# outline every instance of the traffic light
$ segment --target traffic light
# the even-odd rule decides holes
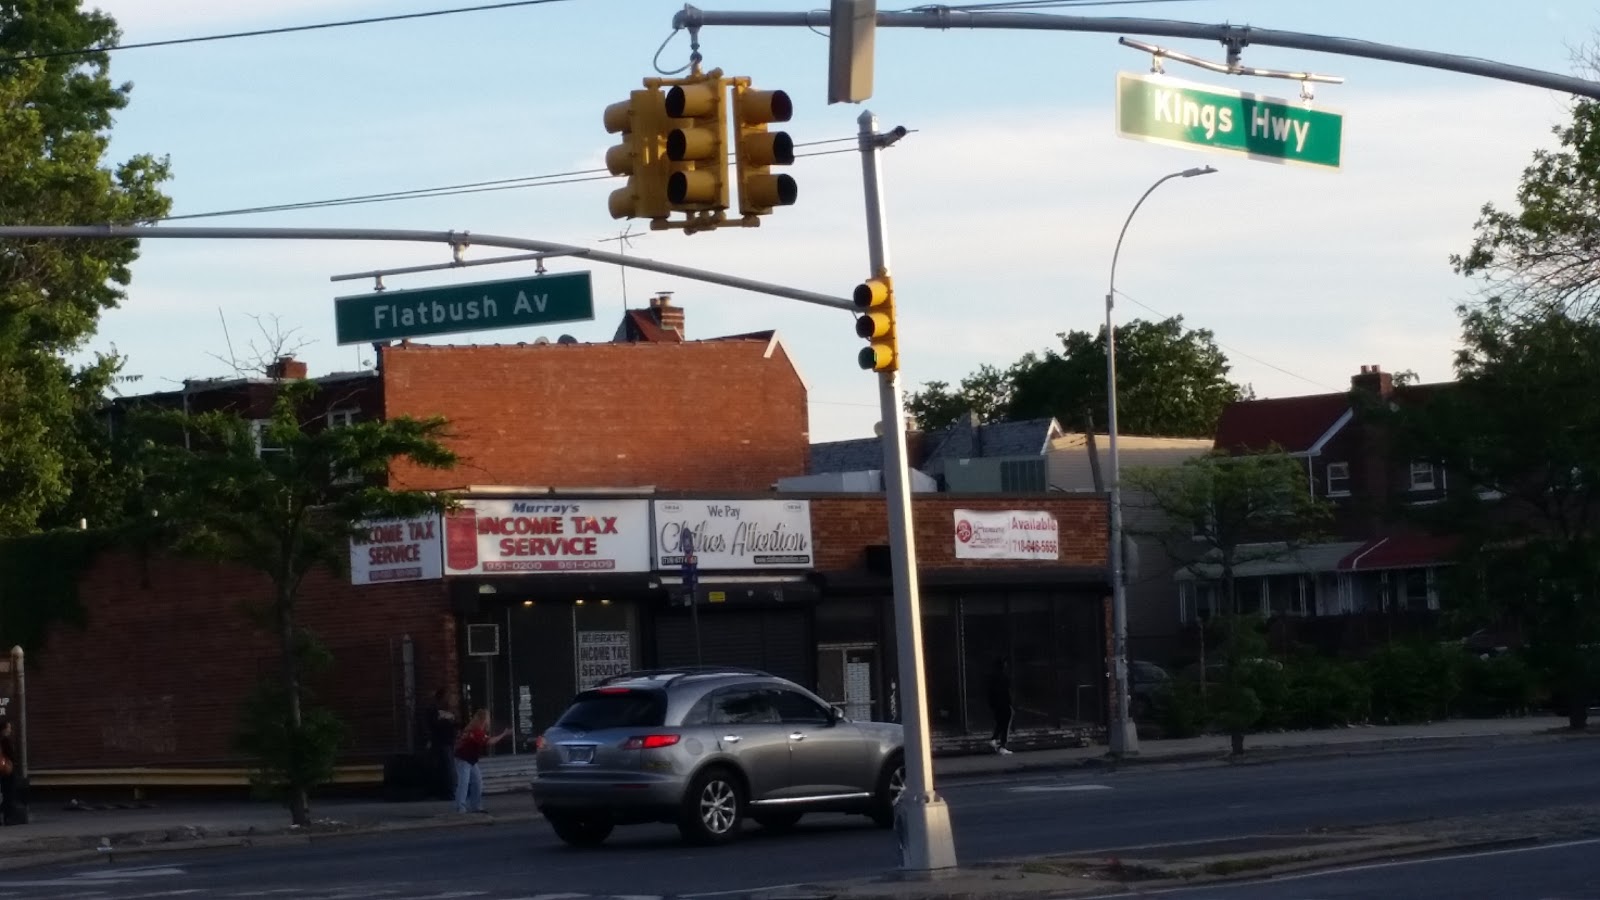
[[[858,356],[858,363],[863,370],[882,372],[896,370],[898,366],[898,355],[894,300],[892,281],[888,275],[879,275],[864,282],[856,287],[853,294],[853,304],[863,312],[856,320],[856,334],[869,341],[869,346],[862,349]]]
[[[769,123],[790,121],[793,111],[792,103],[785,91],[764,91],[751,89],[746,78],[735,81],[733,90],[736,148],[736,173],[740,214],[744,216],[770,215],[774,207],[792,205],[797,197],[797,183],[789,174],[770,174],[772,165],[792,165],[795,159],[793,139],[786,133],[768,131]]]
[[[629,175],[627,185],[612,192],[607,204],[612,218],[638,218],[663,219],[669,216],[671,209],[668,198],[669,162],[665,154],[668,131],[676,124],[667,116],[665,96],[659,89],[632,90],[629,100],[612,104],[606,108],[603,118],[606,132],[622,135],[622,142],[608,149],[605,163],[612,175]]]
[[[667,133],[666,150],[671,169],[666,182],[666,198],[674,209],[695,212],[722,210],[728,206],[727,168],[727,115],[724,80],[718,71],[713,71],[699,81],[673,86],[666,92],[665,113],[670,119],[684,119]]]

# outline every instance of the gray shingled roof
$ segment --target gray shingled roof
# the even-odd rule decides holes
[[[947,461],[956,459],[1040,455],[1048,451],[1047,442],[1059,433],[1059,427],[1052,417],[1013,422],[998,422],[974,426],[970,419],[964,419],[944,429],[922,435],[921,447],[928,451],[920,456],[913,450],[910,464],[926,473],[935,475],[942,471]],[[878,438],[871,438],[812,444],[809,474],[858,471],[882,468],[882,447]]]

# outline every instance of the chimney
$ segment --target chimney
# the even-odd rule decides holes
[[[665,329],[676,331],[681,338],[685,337],[685,317],[684,312],[681,308],[673,306],[670,301],[671,292],[659,292],[650,301],[650,312],[657,325]]]
[[[266,377],[275,380],[298,380],[306,378],[308,371],[308,364],[286,355],[279,358],[266,366]]]
[[[1389,397],[1393,390],[1392,374],[1383,371],[1378,364],[1361,365],[1359,374],[1352,376],[1351,381],[1352,391],[1365,391],[1380,397]]]

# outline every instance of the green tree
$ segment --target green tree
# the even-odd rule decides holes
[[[952,390],[946,381],[926,381],[922,390],[911,393],[905,401],[906,412],[913,416],[922,431],[933,431],[947,427],[969,412],[976,413],[981,423],[1001,420],[1006,417],[1012,393],[1012,386],[1009,374],[989,365],[983,365],[975,372],[963,378],[958,389]]]
[[[1521,621],[1557,695],[1568,699],[1569,722],[1574,729],[1587,725],[1586,703],[1578,702],[1596,691],[1600,664],[1600,394],[1593,385],[1600,366],[1600,321],[1572,317],[1552,307],[1535,312],[1516,302],[1491,301],[1463,312],[1462,348],[1456,362],[1458,382],[1421,403],[1362,410],[1394,425],[1394,449],[1401,460],[1429,460],[1447,471],[1447,502],[1426,512],[1433,523],[1463,538],[1462,558],[1471,577],[1457,580],[1479,591],[1474,601]]]
[[[281,384],[270,418],[257,434],[252,422],[231,413],[148,412],[134,417],[147,442],[140,462],[151,516],[162,524],[161,534],[177,551],[252,568],[266,576],[272,587],[271,600],[258,612],[279,641],[280,671],[275,684],[262,685],[247,707],[241,744],[259,754],[258,782],[283,793],[295,825],[309,824],[309,791],[330,774],[340,729],[331,726],[328,712],[309,708],[302,667],[320,657],[314,638],[297,621],[297,599],[305,575],[320,566],[340,571],[348,565],[348,542],[368,520],[413,516],[445,507],[449,499],[435,494],[394,490],[384,486],[392,463],[401,459],[432,468],[450,468],[457,458],[442,442],[447,426],[443,419],[396,418],[335,428],[304,427],[316,385],[307,381]]]
[[[110,356],[78,369],[66,361],[93,334],[100,313],[121,301],[138,248],[135,241],[13,240],[0,249],[0,423],[0,538],[64,523],[63,507],[77,486],[89,482],[88,494],[98,492],[98,457],[80,444],[119,363]],[[116,165],[105,162],[114,112],[127,106],[131,85],[114,85],[108,76],[109,56],[105,52],[41,57],[35,55],[115,44],[120,37],[114,20],[103,12],[82,10],[77,0],[0,0],[0,224],[148,223],[166,215],[171,204],[160,188],[169,176],[167,159],[138,154]]]
[[[1570,122],[1551,129],[1558,137],[1559,149],[1534,151],[1532,163],[1522,172],[1514,209],[1502,209],[1491,203],[1484,205],[1475,226],[1476,235],[1469,252],[1450,258],[1457,273],[1484,280],[1487,296],[1498,302],[1495,314],[1540,317],[1551,311],[1590,321],[1600,316],[1600,102],[1587,98],[1574,100]]]
[[[1303,463],[1275,449],[1268,452],[1234,456],[1219,452],[1190,459],[1176,467],[1135,467],[1124,472],[1126,504],[1142,513],[1149,527],[1130,527],[1128,532],[1156,538],[1170,558],[1200,581],[1218,584],[1224,609],[1217,625],[1224,651],[1220,717],[1230,732],[1234,754],[1242,752],[1245,731],[1261,716],[1261,703],[1249,682],[1247,669],[1264,653],[1265,644],[1258,637],[1258,624],[1239,599],[1236,574],[1244,564],[1284,559],[1318,536],[1332,513],[1327,503],[1311,495]]]
[[[1174,437],[1212,437],[1225,404],[1251,396],[1249,389],[1228,381],[1229,363],[1208,329],[1184,329],[1181,315],[1156,322],[1135,319],[1117,330],[1118,404],[1119,428],[1122,433]],[[1061,335],[1062,350],[1024,356],[1009,372],[1013,390],[1007,412],[1012,419],[1054,417],[1063,422],[1080,422],[1086,409],[1101,428],[1107,422],[1106,361],[1106,332],[1102,327],[1097,335],[1075,330]]]

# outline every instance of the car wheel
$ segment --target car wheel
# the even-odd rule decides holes
[[[783,812],[765,812],[752,814],[751,818],[765,830],[777,833],[788,831],[793,829],[802,817],[802,813],[793,811]]]
[[[615,824],[601,817],[569,814],[547,815],[547,820],[558,837],[567,844],[576,847],[593,847],[601,844],[610,836]]]
[[[894,827],[895,806],[907,786],[903,753],[897,753],[888,760],[880,774],[873,801],[873,805],[869,815],[878,826],[884,828]]]
[[[737,837],[743,824],[746,799],[743,783],[729,769],[714,767],[703,771],[694,778],[685,796],[678,825],[682,836],[693,844],[718,844],[730,841]]]

